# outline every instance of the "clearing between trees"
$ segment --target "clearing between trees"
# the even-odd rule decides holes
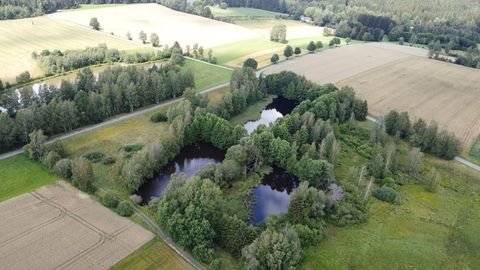
[[[4,202],[0,204],[0,227],[2,231],[0,238],[0,259],[2,266],[8,269],[57,269],[61,268],[76,269],[107,269],[153,238],[153,234],[133,222],[114,213],[93,200],[87,195],[60,181],[56,184],[43,187],[33,192],[22,195]]]
[[[433,60],[426,58],[427,53],[424,49],[383,43],[369,43],[365,44],[346,46],[316,54],[294,59],[269,68],[267,73],[275,73],[284,70],[289,70],[301,74],[318,83],[333,83],[343,86],[352,86],[360,98],[368,100],[369,112],[377,117],[387,114],[391,110],[408,111],[413,118],[422,118],[428,121],[435,120],[441,128],[454,132],[458,138],[462,141],[465,148],[469,148],[480,132],[480,108],[478,102],[480,95],[480,71],[475,69]]]

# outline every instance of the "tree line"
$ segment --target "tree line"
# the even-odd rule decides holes
[[[82,4],[119,4],[142,3],[147,3],[156,2],[156,0],[0,0],[0,20],[17,19],[22,18],[33,17],[56,12],[57,10],[77,8]]]
[[[36,94],[30,86],[3,95],[3,105],[8,111],[0,113],[1,132],[0,141],[0,148],[3,152],[23,145],[29,142],[28,134],[35,130],[43,130],[47,136],[69,131],[85,125],[102,122],[107,118],[122,113],[126,113],[147,105],[156,104],[164,100],[181,96],[186,89],[194,87],[194,77],[190,70],[181,70],[177,59],[182,57],[177,54],[178,57],[171,57],[177,61],[159,66],[154,66],[146,70],[132,66],[109,68],[99,74],[97,79],[88,67],[79,72],[74,82],[62,81],[60,87],[43,85]]]

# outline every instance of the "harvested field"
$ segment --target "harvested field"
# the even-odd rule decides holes
[[[346,46],[316,54],[294,59],[274,66],[266,73],[275,73],[284,70],[290,70],[303,75],[318,83],[335,83],[340,86],[348,85],[353,87],[360,97],[367,100],[369,105],[369,111],[375,116],[384,115],[393,109],[401,111],[408,111],[413,119],[421,117],[429,121],[434,120],[438,123],[439,127],[454,132],[463,143],[465,148],[469,148],[480,133],[480,108],[477,103],[480,98],[480,70],[438,61],[426,58],[426,50],[415,48],[384,43],[370,43],[366,44]]]
[[[130,32],[134,40],[138,40],[139,33],[143,30],[149,36],[153,33],[157,33],[160,39],[160,43],[170,45],[177,41],[183,46],[196,43],[207,48],[241,40],[250,39],[256,37],[255,33],[242,27],[176,11],[157,4],[132,4],[130,5],[113,7],[109,8],[80,10],[75,11],[61,12],[49,15],[52,18],[63,21],[67,21],[86,26],[88,25],[92,17],[97,17],[102,27],[102,31],[120,36],[125,38],[127,32]]]
[[[368,43],[345,46],[325,51],[319,54],[313,54],[298,58],[273,66],[266,71],[267,74],[276,73],[285,70],[289,70],[304,75],[309,79],[321,84],[328,83],[335,83],[339,81],[376,67],[410,56],[426,56],[426,50],[418,48],[407,47],[384,43]]]
[[[25,71],[29,71],[34,78],[43,75],[43,71],[37,66],[36,61],[31,57],[32,51],[40,52],[45,49],[53,50],[54,49],[64,50],[71,49],[83,49],[89,46],[96,46],[101,43],[105,43],[109,48],[116,48],[120,50],[135,50],[143,47],[132,42],[100,32],[93,31],[83,27],[69,23],[53,20],[45,16],[40,17],[24,19],[0,21],[0,60],[0,78],[4,81],[8,81],[13,82],[18,74]]]
[[[408,111],[413,118],[423,118],[429,120],[435,120],[441,128],[454,132],[463,143],[466,148],[470,147],[480,132],[480,70],[465,67],[419,57],[410,57],[366,71],[337,83],[341,85],[349,85],[353,87],[358,95],[369,102],[369,111],[376,116],[384,115],[392,109],[403,111]]]
[[[59,182],[56,184],[43,187],[33,192],[22,195],[4,202],[0,204],[0,227],[2,231],[0,238],[0,259],[3,269],[107,269],[134,251],[153,238],[153,234],[127,219],[123,218],[89,198],[89,196],[76,190],[65,182]]]

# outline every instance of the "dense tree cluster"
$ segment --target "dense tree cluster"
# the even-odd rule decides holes
[[[156,0],[156,2],[172,9],[188,13],[197,15],[208,18],[213,18],[213,15],[209,7],[210,1],[194,1],[191,3],[185,0]]]
[[[59,87],[42,85],[36,94],[30,86],[3,95],[3,106],[7,109],[7,113],[0,113],[0,125],[2,126],[0,140],[0,150],[5,151],[23,145],[29,141],[28,135],[35,129],[41,129],[49,136],[63,132],[67,132],[84,125],[101,122],[108,117],[122,113],[131,112],[140,107],[161,102],[161,101],[179,96],[188,88],[194,87],[194,81],[193,74],[189,71],[183,71],[177,66],[169,63],[159,67],[155,66],[147,70],[133,66],[110,68],[100,73],[97,81],[91,70],[87,68],[78,73],[76,80],[72,83],[64,80]]]
[[[439,131],[438,125],[434,122],[432,122],[428,125],[422,118],[418,119],[415,123],[411,123],[407,112],[398,113],[397,111],[391,111],[385,118],[385,127],[387,133],[393,136],[398,136],[404,139],[410,140],[413,146],[418,147],[424,152],[432,154],[444,159],[452,159],[461,152],[461,143],[455,136],[455,135],[444,130]]]
[[[176,46],[170,48],[167,46],[162,50],[158,50],[154,52],[137,52],[135,53],[121,52],[116,49],[109,49],[105,44],[101,44],[96,47],[92,47],[81,50],[69,50],[65,51],[55,50],[51,51],[45,50],[39,53],[34,52],[32,55],[37,61],[44,72],[48,75],[57,74],[93,65],[108,63],[124,62],[129,64],[160,60],[169,58],[174,53],[177,51]]]

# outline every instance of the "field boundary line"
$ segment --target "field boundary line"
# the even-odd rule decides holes
[[[153,220],[139,209],[136,205],[132,203],[132,208],[133,206],[134,211],[151,229],[158,236],[176,253],[181,257],[193,267],[198,270],[204,270],[205,268],[204,266],[186,252],[173,241]],[[119,199],[123,201],[123,198],[113,191],[103,187],[99,186],[96,187],[105,192],[109,192]]]

